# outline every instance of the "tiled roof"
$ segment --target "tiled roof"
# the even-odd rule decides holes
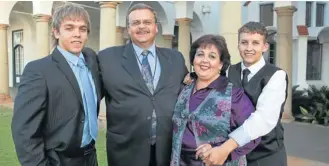
[[[299,35],[306,36],[310,35],[309,34],[308,31],[308,27],[304,25],[297,25],[297,30]]]

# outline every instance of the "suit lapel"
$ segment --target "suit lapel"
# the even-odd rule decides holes
[[[170,56],[163,53],[160,48],[156,48],[156,53],[160,63],[161,67],[161,72],[159,80],[156,88],[154,94],[155,94],[161,90],[161,89],[165,87],[166,83],[171,80],[170,74],[171,72],[170,63]]]
[[[78,83],[74,74],[71,68],[68,63],[64,57],[59,51],[56,47],[51,55],[54,61],[56,61],[58,67],[66,77],[72,86],[81,104],[83,104],[82,99],[81,92]]]
[[[148,89],[143,78],[138,65],[137,62],[136,56],[134,52],[133,47],[131,43],[128,43],[125,47],[123,55],[122,64],[126,71],[132,76],[134,80],[139,86],[144,93],[150,96],[152,95]]]

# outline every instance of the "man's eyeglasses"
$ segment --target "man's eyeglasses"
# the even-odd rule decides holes
[[[134,20],[132,21],[128,24],[131,24],[129,25],[135,27],[141,25],[142,22],[145,26],[149,26],[153,24],[155,22],[152,20],[142,20],[144,21],[138,20]]]

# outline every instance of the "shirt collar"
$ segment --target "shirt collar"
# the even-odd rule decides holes
[[[57,48],[68,62],[69,62],[76,66],[78,63],[80,57],[83,61],[84,63],[85,61],[83,54],[81,52],[79,56],[77,56],[63,49],[58,45]]]
[[[245,66],[243,62],[241,62],[241,70],[242,68],[241,72],[242,71],[247,68],[250,70],[251,74],[255,75],[264,65],[265,67],[265,63],[266,64],[264,59],[263,56],[262,56],[259,61],[252,65],[248,67]]]
[[[132,42],[133,46],[134,49],[138,57],[142,56],[141,53],[145,50],[136,45]],[[151,56],[153,56],[154,58],[155,54],[155,49],[156,51],[155,47],[155,43],[151,44],[153,45],[147,50],[151,52]]]
[[[228,78],[225,76],[219,76],[218,78],[209,84],[206,88],[207,90],[207,88],[212,89],[216,89],[218,91],[224,91],[228,84]],[[204,87],[203,89],[205,89]]]

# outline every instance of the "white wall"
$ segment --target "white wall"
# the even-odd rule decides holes
[[[329,78],[328,74],[329,68],[329,43],[324,43],[323,46],[322,62],[322,79],[325,85],[329,86]]]
[[[35,45],[36,41],[35,36],[35,22],[31,15],[12,13],[9,20],[10,24],[10,25],[7,30],[8,34],[7,36],[8,42],[8,56],[9,76],[9,86],[13,88],[13,54],[12,37],[12,33],[13,31],[23,29],[23,37],[24,57],[24,66],[29,62],[34,59],[34,50],[37,49]]]
[[[199,18],[201,21],[203,29],[203,33],[210,34],[218,34],[219,30],[220,19],[220,12],[219,10],[220,6],[220,2],[212,1],[195,1],[194,7],[194,11],[199,17]],[[210,11],[210,13],[204,12],[202,11]],[[195,36],[199,36],[202,34],[198,34]]]
[[[259,21],[260,17],[259,19],[259,12],[260,14],[259,7],[259,2],[252,1],[252,3],[251,1],[247,7],[246,5],[248,16],[248,21]]]
[[[100,23],[100,11],[96,9],[86,9],[90,16],[91,26],[91,33],[89,34],[88,41],[86,45],[86,46],[91,48],[97,52],[98,52],[99,48],[99,43]]]
[[[298,71],[298,40],[293,40],[292,47],[293,52],[292,59],[292,73],[297,73]],[[291,79],[290,77],[289,80],[291,83],[292,81],[292,85],[296,85],[297,79],[297,74],[293,74]]]

